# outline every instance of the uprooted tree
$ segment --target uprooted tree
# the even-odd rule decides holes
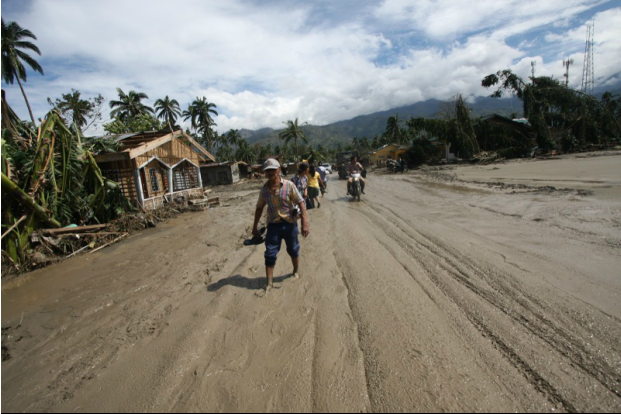
[[[601,102],[594,97],[566,87],[562,82],[549,77],[530,77],[529,83],[508,69],[486,76],[481,83],[485,88],[498,87],[491,97],[501,97],[506,93],[513,94],[523,101],[524,115],[529,121],[536,134],[537,145],[544,150],[549,150],[553,148],[556,140],[560,139],[565,150],[572,150],[576,148],[591,145],[606,144],[612,139],[617,139],[621,134],[621,127],[619,123],[619,115],[614,113],[620,105],[621,98],[607,94]]]

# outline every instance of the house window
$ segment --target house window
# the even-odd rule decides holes
[[[175,191],[180,191],[192,188],[198,187],[198,169],[194,167],[190,166],[180,166],[175,169],[173,173],[174,187]],[[217,181],[217,175],[216,178]]]
[[[159,192],[160,190],[160,184],[158,178],[157,169],[151,168],[149,170],[149,174],[151,185],[151,189],[153,193]]]

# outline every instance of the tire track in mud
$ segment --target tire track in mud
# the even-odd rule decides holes
[[[548,345],[589,377],[596,380],[618,398],[621,379],[612,366],[605,360],[605,356],[594,355],[577,339],[568,334],[569,328],[575,329],[575,323],[562,327],[558,326],[545,316],[545,310],[550,313],[552,309],[546,309],[538,298],[529,295],[515,283],[510,282],[514,277],[490,266],[489,273],[494,275],[496,279],[490,277],[483,271],[479,269],[481,265],[460,254],[445,244],[412,228],[410,224],[398,214],[389,208],[381,209],[368,202],[369,209],[380,215],[381,220],[364,209],[358,209],[368,220],[395,240],[407,255],[413,258],[425,269],[427,276],[461,311],[483,336],[491,339],[495,347],[517,369],[526,377],[536,390],[547,396],[550,402],[560,405],[569,411],[576,411],[576,406],[539,373],[496,333],[494,328],[474,309],[468,307],[458,293],[437,276],[430,259],[447,275],[480,298]],[[476,281],[482,281],[488,286],[488,290],[478,287]],[[398,255],[388,246],[383,245],[399,262]],[[516,303],[520,311],[511,312],[507,309],[515,308]],[[410,272],[406,265],[400,262],[406,271]],[[555,319],[562,319],[559,314],[554,314]],[[614,343],[604,344],[608,346],[615,348]],[[385,225],[390,222],[395,229]]]
[[[596,379],[605,387],[614,394],[621,398],[621,391],[617,388],[621,382],[621,378],[601,357],[595,358],[589,358],[594,362],[589,362],[585,356],[590,354],[588,349],[569,334],[567,327],[560,327],[553,323],[551,319],[545,316],[545,307],[542,302],[535,297],[531,297],[516,284],[509,281],[513,276],[494,268],[495,275],[503,277],[496,280],[488,277],[486,273],[479,270],[476,263],[466,257],[459,254],[441,242],[416,231],[418,236],[424,238],[428,243],[423,245],[431,255],[443,257],[451,266],[441,266],[447,273],[452,275],[475,294],[485,299],[487,302],[544,341],[561,355],[565,357],[581,368],[586,374]],[[520,305],[524,313],[531,312],[532,318],[526,318],[523,314],[519,317],[507,310],[511,305],[501,303],[504,297],[509,297]],[[496,292],[486,292],[480,289],[470,281],[469,270],[486,283]],[[407,236],[415,240],[394,221],[394,224]],[[460,266],[460,261],[465,262],[465,269]],[[394,215],[403,221],[395,212],[388,209]],[[558,315],[554,315],[555,319],[563,319]],[[431,278],[433,272],[427,269]],[[494,282],[501,285],[493,286]],[[511,285],[504,285],[503,281]],[[521,297],[515,296],[518,292]],[[585,321],[574,321],[580,323]]]
[[[357,313],[353,302],[352,291],[345,275],[341,270],[343,267],[342,263],[335,250],[333,254],[335,259],[340,277],[347,291],[347,297],[348,305],[352,318],[352,322],[358,338],[357,344],[359,352],[363,359],[362,364],[364,371],[364,384],[366,388],[366,393],[369,397],[371,402],[374,401],[373,395],[373,391],[370,386],[370,379],[368,363],[368,359],[362,345],[363,340],[362,327],[360,323],[360,318],[356,318]]]
[[[424,269],[430,279],[451,301],[457,305],[462,312],[475,327],[483,336],[491,339],[495,348],[499,350],[511,364],[523,374],[533,386],[537,390],[546,396],[550,402],[561,406],[566,410],[572,412],[577,411],[570,402],[564,399],[556,389],[518,356],[516,352],[500,340],[498,336],[493,334],[491,329],[479,320],[477,316],[455,297],[458,296],[447,289],[438,277],[434,276],[435,272],[425,261],[418,262]],[[479,296],[483,296],[479,290],[471,283],[467,279],[466,275],[460,273],[456,276],[463,285]],[[405,271],[409,273],[411,270],[398,259],[398,255],[393,252],[391,248],[383,243],[381,243],[384,248],[391,253],[397,262],[401,263]],[[428,290],[424,288],[423,289],[436,305],[438,302]],[[404,247],[403,250],[413,256],[412,251]],[[379,227],[381,225],[373,219],[369,217],[374,224]],[[394,233],[390,236],[398,240]],[[384,226],[383,230],[390,234],[390,233]],[[429,250],[428,253],[438,256]],[[413,274],[412,279],[416,279]],[[443,268],[445,271],[449,269]]]

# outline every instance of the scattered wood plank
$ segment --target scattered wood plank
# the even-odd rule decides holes
[[[126,237],[129,236],[129,233],[126,233],[121,236],[110,242],[97,248],[98,249],[93,250],[90,252],[91,254],[96,252],[104,248],[116,243]]]
[[[220,197],[215,197],[211,198],[205,198],[197,200],[190,200],[188,204],[196,206],[200,206],[209,205],[207,206],[215,205],[219,205],[220,203]]]
[[[85,250],[91,246],[89,245],[87,245],[69,255],[64,259],[66,259],[70,258]]]
[[[123,234],[123,232],[90,232],[86,233],[72,233],[59,235],[60,238],[67,237],[75,236],[79,234],[81,236],[103,236],[116,235]]]
[[[77,227],[73,227],[54,229],[45,229],[41,230],[41,233],[48,235],[74,234],[85,233],[103,229],[109,226],[107,224],[100,225],[92,225]]]

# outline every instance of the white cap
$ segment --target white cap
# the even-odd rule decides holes
[[[268,170],[277,169],[281,168],[281,166],[279,162],[275,159],[271,158],[269,159],[267,159],[263,165],[263,170],[264,172]]]

